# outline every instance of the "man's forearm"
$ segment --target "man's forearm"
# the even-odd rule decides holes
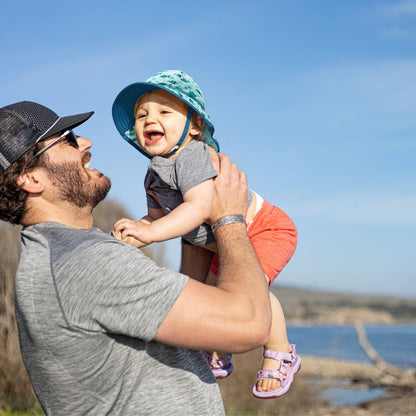
[[[219,260],[219,265],[218,288],[230,292],[234,295],[235,302],[234,309],[241,317],[247,327],[251,326],[251,330],[255,333],[259,332],[257,336],[263,336],[268,337],[271,323],[271,312],[268,288],[264,274],[251,243],[248,237],[245,224],[237,223],[221,226],[216,232],[215,236],[217,240]]]

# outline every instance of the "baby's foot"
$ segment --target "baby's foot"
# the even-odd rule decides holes
[[[301,364],[301,360],[296,351],[294,344],[290,344],[290,352],[277,351],[266,348],[263,353],[264,359],[262,369],[258,372],[256,384],[253,387],[253,392],[254,396],[265,399],[279,397],[285,394],[289,390],[292,383],[294,374],[300,369]]]
[[[277,378],[267,378],[258,381],[256,387],[259,392],[271,391],[281,387],[281,381]],[[287,369],[280,368],[282,361],[269,358],[264,358],[261,370],[278,370],[283,371],[283,374],[286,374],[287,370],[290,365],[289,363]]]
[[[210,366],[213,373],[216,379],[221,379],[225,378],[229,376],[233,370],[233,364],[231,363],[232,355],[228,353],[221,354],[217,352],[209,352],[203,351],[203,353]]]

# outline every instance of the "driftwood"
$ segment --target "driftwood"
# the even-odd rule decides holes
[[[372,346],[367,339],[363,323],[356,321],[355,324],[355,328],[357,335],[358,341],[360,345],[363,349],[372,363],[377,367],[383,370],[396,370],[396,368],[388,364],[383,360],[380,357],[377,352]]]
[[[381,384],[385,385],[401,387],[408,387],[414,389],[416,385],[416,381],[414,372],[393,366],[382,359],[367,339],[363,323],[361,322],[355,322],[355,329],[357,334],[358,342],[374,365],[380,372],[380,376],[379,376]]]

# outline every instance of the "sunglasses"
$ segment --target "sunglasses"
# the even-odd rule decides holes
[[[77,136],[74,134],[72,130],[66,130],[63,134],[43,148],[35,154],[35,158],[39,156],[63,139],[64,139],[71,145],[77,148],[78,148]]]

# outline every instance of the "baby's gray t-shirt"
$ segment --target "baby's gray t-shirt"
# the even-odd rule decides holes
[[[166,216],[183,202],[183,196],[188,190],[205,181],[216,177],[217,173],[211,162],[209,147],[203,142],[192,140],[181,151],[176,158],[166,158],[158,156],[154,157],[150,162],[144,185],[146,190],[152,190],[157,195],[157,202],[151,195],[147,194],[147,203],[149,208],[161,208]],[[194,245],[203,246],[214,242],[215,240],[209,225],[205,223],[182,237]]]
[[[16,311],[22,356],[36,394],[47,415],[224,415],[224,410],[219,390],[212,372],[200,351],[178,348],[152,341],[158,329],[187,282],[188,276],[158,266],[140,251],[119,241],[97,229],[78,230],[55,223],[42,223],[22,229],[22,251],[15,283]]]

